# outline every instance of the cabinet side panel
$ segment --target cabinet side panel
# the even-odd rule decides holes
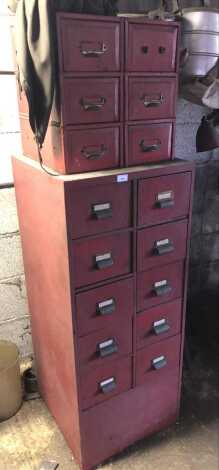
[[[192,227],[193,205],[194,192],[195,176],[195,166],[193,163],[193,170],[191,173],[191,183],[189,205],[189,217],[188,221],[187,240],[187,253],[185,263],[184,285],[183,300],[183,305],[182,324],[181,328],[182,334],[181,348],[180,367],[179,391],[178,394],[178,416],[180,412],[181,401],[182,383],[183,370],[184,348],[185,346],[188,347],[186,335],[186,326],[187,304],[187,297],[189,277],[189,273],[190,251],[191,235]]]
[[[50,121],[41,153],[43,164],[61,173],[65,173],[64,149],[63,146],[63,130],[60,126],[53,124]],[[20,115],[21,136],[22,140],[23,153],[30,158],[38,161],[39,159],[38,151],[34,136],[31,130],[28,117]]]
[[[47,166],[61,173],[66,173],[63,137],[63,128],[61,124],[62,121],[59,109],[59,97],[55,95],[51,115],[46,134],[45,139],[41,152],[43,163]],[[30,126],[29,119],[29,109],[27,99],[24,92],[20,92],[17,86],[18,105],[20,121],[22,145],[23,149],[23,154],[37,161],[39,160],[38,151],[34,135]]]
[[[32,332],[38,377],[41,393],[64,435],[77,460],[81,462],[80,436],[77,389],[75,363],[69,271],[67,235],[66,230],[64,193],[63,183],[19,159],[13,158],[13,165],[18,213],[22,243],[28,298],[31,315]]]

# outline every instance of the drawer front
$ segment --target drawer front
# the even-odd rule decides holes
[[[127,118],[129,121],[148,120],[155,119],[174,118],[176,113],[175,107],[176,95],[176,80],[171,78],[155,78],[133,77],[129,78],[128,93],[128,100],[126,103],[128,108],[127,113]]]
[[[137,315],[137,330],[136,335],[137,349],[140,349],[152,344],[159,342],[161,340],[174,336],[179,333],[181,329],[182,309],[182,300],[180,299],[175,300],[175,301],[164,304],[158,306],[145,311]]]
[[[164,160],[168,160],[171,158],[172,150],[172,141],[173,127],[172,123],[162,124],[148,124],[133,126],[128,126],[128,165],[134,165],[147,163],[151,162],[155,163]]]
[[[120,361],[122,356],[126,356],[132,354],[132,322],[130,317],[128,318],[122,317],[120,325],[113,324],[105,329],[91,334],[82,338],[79,338],[78,343],[78,355],[80,367],[82,371],[93,369],[114,360]]]
[[[138,386],[146,381],[153,381],[155,388],[158,380],[158,383],[162,377],[164,381],[165,381],[171,372],[175,374],[179,371],[180,355],[181,339],[181,335],[178,335],[160,342],[149,346],[137,352],[136,380]]]
[[[62,81],[63,98],[63,117],[65,125],[89,123],[116,122],[119,120],[119,79],[115,78],[83,78],[67,78]]]
[[[145,229],[138,232],[138,253],[137,257],[138,271],[142,271],[183,259],[186,257],[187,235],[187,229],[188,223],[186,219],[185,221],[176,222]]]
[[[113,325],[116,329],[116,331],[120,331],[120,325],[129,324],[134,314],[134,291],[133,280],[126,280],[122,281],[116,282],[106,286],[91,290],[85,293],[78,294],[76,297],[77,313],[77,328],[79,336],[87,335],[89,333],[107,328]]]
[[[72,222],[70,222],[70,236],[74,238],[109,231],[116,229],[127,228],[131,225],[131,188],[130,183],[116,184],[118,183],[101,185],[93,186],[87,186],[86,190],[82,189],[70,191],[68,200],[70,219],[72,216]],[[85,190],[87,194],[85,198]]]
[[[66,130],[64,134],[65,144],[65,149],[66,167],[67,173],[80,173],[115,168],[119,166],[120,152],[120,147],[121,143],[120,138],[120,127],[97,127],[95,128],[86,128]]]
[[[127,70],[134,72],[138,71],[145,72],[175,72],[176,66],[177,28],[171,26],[163,27],[158,25],[148,24],[139,24],[129,23],[128,28],[128,39],[126,63]]]
[[[179,396],[179,374],[177,369],[176,375],[169,373],[164,381],[161,376],[155,387],[152,381],[148,381],[141,385],[100,405],[82,413],[81,418],[83,436],[82,438],[86,445],[84,452],[84,461],[88,468],[95,467],[101,462],[105,461],[109,456],[114,455],[135,442],[160,431],[175,423],[177,419],[177,412]],[[118,463],[111,466],[107,464],[105,468],[132,468],[136,470],[140,465],[136,464],[132,466],[130,461],[130,467],[127,459],[127,463]],[[145,470],[150,468],[159,469],[163,468],[162,459],[158,457],[155,466],[145,463],[140,467]]]
[[[178,262],[176,263],[170,264],[160,268],[155,268],[145,272],[139,273],[137,276],[137,310],[140,311],[172,300],[177,298],[181,298],[183,293],[184,267],[184,262]]]
[[[127,274],[131,272],[132,251],[131,248],[131,233],[120,233],[115,235],[107,236],[85,240],[81,240],[73,242],[73,265],[75,269],[75,283],[76,287],[84,286],[117,276]]]
[[[113,361],[107,364],[103,364],[97,368],[81,374],[80,378],[82,402],[82,409],[86,409],[105,401],[131,388],[132,378],[132,359],[128,357],[121,360]]]
[[[70,19],[62,19],[60,27],[61,40],[62,58],[61,68],[65,72],[91,72],[114,71],[119,71],[120,67],[120,24],[118,23],[100,21],[86,21]]]
[[[138,214],[138,225],[143,225],[147,226],[156,224],[187,216],[189,211],[191,180],[191,172],[172,175],[170,175],[142,180],[139,183]]]

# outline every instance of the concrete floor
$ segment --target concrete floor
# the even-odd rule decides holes
[[[214,355],[207,357],[205,353],[201,359],[199,353],[192,363],[190,370],[185,371],[183,393],[181,419],[177,424],[151,438],[146,439],[132,446],[124,452],[99,468],[106,470],[219,470],[219,421],[218,358]],[[0,425],[0,470],[39,470],[42,461],[54,459],[59,465],[59,470],[78,470],[78,467],[74,461],[66,444],[53,419],[50,415],[42,401],[38,399],[24,404],[16,416]]]

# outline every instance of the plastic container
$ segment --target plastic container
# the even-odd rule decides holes
[[[9,418],[17,412],[20,407],[22,403],[22,390],[20,369],[19,360],[19,351],[16,345],[8,341],[0,340],[0,422]]]

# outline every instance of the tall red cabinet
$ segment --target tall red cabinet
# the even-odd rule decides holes
[[[55,176],[45,172],[37,162],[26,113],[26,103],[23,97],[20,103],[20,111],[24,156],[13,158],[16,192],[36,364],[41,393],[62,432],[82,470],[89,470],[132,443],[167,426],[176,420],[179,412],[184,338],[186,294],[194,169],[193,164],[174,159],[174,138],[178,56],[178,25],[172,22],[150,22],[144,19],[109,18],[68,14],[58,14],[57,21],[60,85],[60,114],[52,116],[43,152],[44,164],[57,172]]]

